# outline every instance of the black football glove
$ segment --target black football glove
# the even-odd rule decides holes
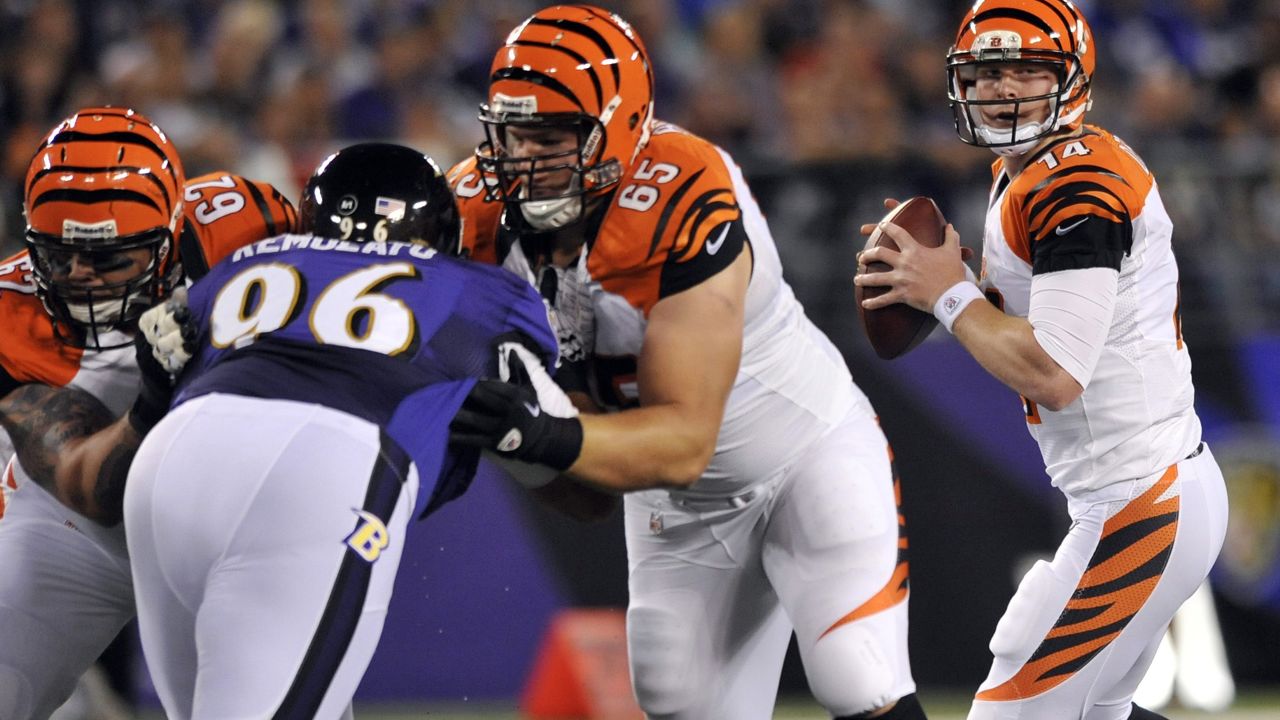
[[[134,337],[135,354],[141,377],[139,393],[133,405],[128,412],[128,418],[131,425],[138,434],[144,436],[167,412],[174,391],[172,375],[152,356],[151,347],[141,332]]]
[[[566,470],[578,459],[583,441],[582,425],[576,417],[558,417],[547,412],[542,407],[535,387],[517,352],[507,354],[510,381],[480,380],[472,389],[450,425],[450,443],[478,447],[514,460],[545,465],[560,471]]]

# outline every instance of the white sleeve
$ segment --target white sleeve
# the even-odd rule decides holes
[[[1036,275],[1032,279],[1028,320],[1032,326],[1035,338],[1048,355],[1083,387],[1088,386],[1111,327],[1117,298],[1119,272],[1109,268],[1087,268],[1060,271]]]

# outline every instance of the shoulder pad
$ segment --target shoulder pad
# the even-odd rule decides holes
[[[1088,125],[1083,135],[1060,140],[1042,150],[1014,181],[1010,189],[1026,220],[1026,230],[1030,240],[1042,237],[1045,232],[1085,216],[1095,216],[1112,223],[1127,224],[1140,214],[1154,181],[1150,173],[1134,153],[1112,135]]]
[[[55,335],[52,322],[41,301],[36,295],[29,255],[23,251],[0,262],[0,327],[4,327],[3,340],[0,344],[0,374],[18,383],[37,382],[55,386],[67,385],[76,374],[83,351],[61,342]]]
[[[190,179],[186,184],[184,196],[186,227],[190,229],[190,235],[182,239],[181,256],[189,271],[215,264],[238,248],[266,238],[297,231],[298,219],[294,205],[272,185],[224,172],[216,172]],[[198,253],[198,257],[191,257],[193,251]]]
[[[462,238],[461,247],[472,260],[493,264],[498,262],[496,239],[503,207],[501,202],[489,198],[485,188],[487,180],[476,167],[475,157],[470,157],[458,163],[447,173],[446,177],[456,197],[462,224]]]
[[[631,303],[647,312],[660,297],[662,272],[665,265],[684,263],[698,257],[705,245],[714,254],[722,241],[711,235],[741,218],[731,160],[712,143],[663,122],[622,179],[588,259],[590,274],[608,290],[627,296]]]

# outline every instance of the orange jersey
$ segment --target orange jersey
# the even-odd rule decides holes
[[[696,285],[728,266],[745,246],[740,222],[742,215],[729,165],[715,146],[674,126],[658,121],[649,142],[620,181],[591,246],[588,272],[607,291],[623,298],[646,316],[658,299]],[[452,167],[447,177],[457,196],[463,220],[462,245],[476,261],[496,263],[506,256],[501,222],[503,203],[489,198],[473,157]]]
[[[291,202],[271,185],[223,172],[216,172],[190,179],[185,186],[185,221],[183,237],[180,243],[180,255],[188,278],[199,279],[212,266],[238,248],[265,238],[295,232],[298,225],[298,216]]]
[[[722,149],[673,125],[658,122],[649,141],[623,175],[575,268],[566,269],[589,295],[595,328],[588,352],[594,357],[596,399],[611,407],[629,407],[638,401],[636,369],[651,311],[663,299],[697,286],[725,269],[745,251],[751,253],[752,271],[745,301],[742,353],[738,375],[727,403],[716,452],[704,476],[692,489],[699,493],[735,493],[786,464],[867,400],[852,382],[839,352],[808,319],[785,281],[772,235],[737,165]],[[449,174],[463,216],[464,244],[476,259],[499,263],[536,284],[536,232],[516,237],[501,221],[503,203],[489,199],[473,160],[458,164]]]
[[[503,210],[502,202],[488,198],[485,181],[476,166],[476,159],[472,157],[457,164],[446,174],[446,178],[454,192],[460,211],[462,237],[461,248],[473,260],[490,264],[499,264],[497,245],[500,220]]]
[[[1110,268],[1119,272],[1116,307],[1106,343],[1079,400],[1055,413],[1025,402],[1030,432],[1039,443],[1052,483],[1070,495],[1162,471],[1193,450],[1200,437],[1200,425],[1194,411],[1189,357],[1181,336],[1178,315],[1178,272],[1172,248],[1172,223],[1163,204],[1154,178],[1134,152],[1118,138],[1097,127],[1086,125],[1081,135],[1059,139],[1037,152],[1020,174],[1010,179],[1001,159],[994,164],[994,184],[985,226],[981,286],[1008,315],[1028,317],[1034,276],[1073,269]]]
[[[1123,256],[1129,252],[1134,241],[1133,221],[1141,216],[1155,182],[1147,168],[1126,144],[1100,128],[1088,126],[1080,137],[1060,140],[1041,151],[1011,183],[1004,173],[1004,160],[998,160],[992,165],[998,193],[1002,198],[999,215],[1002,239],[1011,253],[1033,268],[1033,274],[1078,268],[1109,267],[1118,270]]]
[[[122,413],[136,393],[136,376],[131,347],[100,351],[72,347],[56,339],[52,321],[35,293],[31,263],[26,250],[0,263],[0,323],[5,341],[0,344],[0,395],[21,383],[39,383],[55,386],[76,385],[95,395],[115,413]],[[185,185],[184,230],[177,243],[187,277],[193,279],[203,276],[209,266],[243,245],[296,229],[297,215],[291,203],[271,186],[226,173],[214,173],[189,180]]]
[[[715,146],[670,124],[656,123],[651,140],[629,169],[591,249],[587,263],[590,276],[599,281],[605,292],[623,298],[646,318],[658,300],[696,285],[727,268],[747,245],[739,199],[742,189],[735,186],[733,172],[737,169]]]

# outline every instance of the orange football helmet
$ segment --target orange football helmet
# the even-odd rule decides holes
[[[480,115],[488,140],[477,149],[477,166],[490,180],[486,185],[493,198],[519,207],[528,223],[541,231],[568,225],[583,218],[584,198],[601,195],[615,185],[649,139],[653,116],[653,74],[645,46],[630,25],[616,14],[588,5],[551,6],[534,14],[512,31],[492,63],[487,103],[481,104]],[[558,147],[546,152],[513,152],[514,136],[531,132],[536,139],[551,136],[571,137],[577,140],[568,151]]]
[[[1085,18],[1071,0],[977,0],[964,19],[948,55],[949,99],[959,136],[966,143],[989,148],[1002,156],[1020,155],[1031,149],[1037,141],[1051,134],[1080,127],[1091,104],[1091,84],[1096,62],[1093,39]],[[1010,99],[978,100],[974,85],[982,64],[1010,62],[1048,65],[1058,80],[1049,94],[1019,98],[1012,102],[1014,116],[1023,104],[1049,101],[1049,115],[1041,122],[1015,122],[1011,128],[994,128],[984,124],[980,115],[981,106],[1010,105]]]
[[[149,120],[129,108],[84,108],[58,124],[43,142],[29,165],[24,186],[26,239],[32,258],[37,291],[53,320],[58,337],[69,344],[100,349],[128,344],[103,345],[102,333],[127,326],[148,306],[167,295],[179,275],[175,239],[182,233],[184,173],[176,151],[165,134]],[[150,253],[143,270],[120,279],[119,273],[137,266],[142,256],[138,251]],[[93,269],[89,280],[71,278],[77,265]]]

